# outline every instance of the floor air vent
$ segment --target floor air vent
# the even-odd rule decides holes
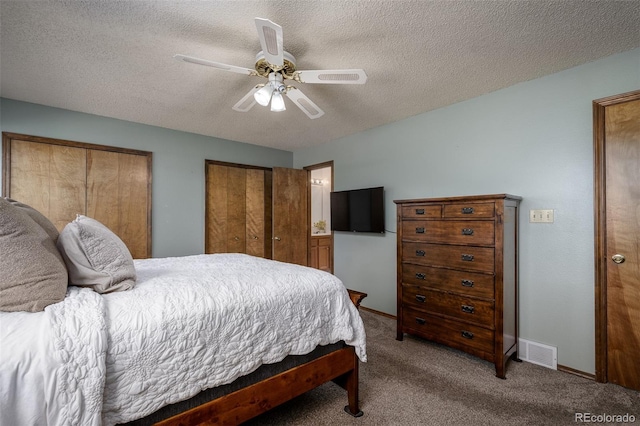
[[[557,348],[539,343],[523,339],[519,339],[518,355],[521,360],[546,367],[552,369],[557,370]]]

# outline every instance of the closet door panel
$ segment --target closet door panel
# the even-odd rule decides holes
[[[264,202],[265,196],[265,174],[264,170],[256,169],[246,169],[246,253],[250,255],[261,257],[265,257],[265,213],[266,207]]]
[[[137,155],[118,153],[119,174],[118,176],[120,185],[119,196],[119,213],[120,217],[119,228],[125,242],[130,249],[134,258],[146,258],[151,257],[151,218],[149,214],[151,210],[149,195],[151,191],[147,170],[150,166],[148,157]]]
[[[228,252],[237,253],[246,253],[246,237],[247,233],[246,226],[246,170],[238,167],[231,167],[228,171],[227,191],[228,236]]]
[[[206,242],[205,252],[209,254],[214,253],[223,253],[227,251],[227,185],[228,167],[211,164],[207,164],[207,187],[206,191],[208,195],[206,201],[206,224],[207,224],[205,236]]]
[[[119,236],[127,246],[134,258],[145,258],[150,256],[150,242],[148,237],[150,226],[148,215],[149,208],[147,194],[148,183],[147,172],[148,163],[147,157],[138,155],[106,151],[88,150],[87,159],[87,215],[101,222]]]
[[[272,210],[273,188],[273,174],[272,170],[265,170],[265,191],[263,203],[265,207],[264,224],[264,239],[265,253],[264,257],[268,259],[273,259],[273,224],[272,220],[273,216]]]
[[[206,253],[244,253],[246,249],[247,234],[246,223],[246,207],[247,177],[245,169],[217,164],[207,164],[206,175],[207,184],[205,249]]]
[[[118,212],[119,189],[118,174],[117,153],[109,152],[88,152],[87,197],[88,198],[86,215],[97,220],[106,226],[119,236],[118,227],[120,220]]]
[[[10,185],[8,196],[31,206],[49,218],[59,231],[79,214],[85,213],[86,197],[84,184],[86,176],[86,150],[81,148],[18,140],[13,140],[11,144]]]

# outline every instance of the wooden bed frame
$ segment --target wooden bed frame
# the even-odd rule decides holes
[[[355,417],[360,417],[363,413],[359,410],[358,395],[358,360],[353,347],[348,346],[343,348],[234,392],[216,399],[157,423],[156,426],[217,425],[235,425],[246,421],[331,380],[347,390],[348,402],[345,411]]]
[[[332,380],[347,390],[348,405],[343,409],[355,418],[364,415],[359,406],[359,361],[354,348],[349,345],[340,349],[236,391],[213,400],[157,423],[156,426],[227,425],[236,425],[246,421],[325,383]],[[368,294],[348,289],[350,299],[359,308],[360,303]]]

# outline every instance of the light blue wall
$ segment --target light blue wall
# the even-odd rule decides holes
[[[588,373],[595,372],[594,293],[594,236],[592,100],[640,89],[640,48],[555,74],[520,84],[467,101],[367,131],[323,145],[294,152],[294,168],[334,160],[334,190],[385,186],[386,228],[396,231],[394,199],[403,199],[481,194],[508,193],[523,197],[520,214],[520,337],[558,347],[558,363]],[[335,237],[335,273],[349,287],[369,293],[362,305],[391,314],[396,314],[396,233],[388,232],[384,236],[337,233]],[[554,224],[529,224],[529,209],[555,209]]]
[[[204,159],[208,159],[263,166],[300,167],[334,160],[334,190],[386,186],[386,229],[395,232],[395,199],[498,193],[506,192],[524,197],[521,207],[520,262],[520,337],[558,347],[558,363],[585,372],[594,373],[594,317],[592,99],[640,89],[640,48],[525,83],[316,147],[293,153],[0,98],[0,130],[26,134],[153,151],[153,255],[157,257],[203,253],[204,243]],[[396,234],[389,232],[383,236],[338,233],[335,237],[335,272],[349,287],[369,293],[362,305],[395,315],[396,255]],[[556,217],[554,224],[529,224],[528,210],[554,208]]]
[[[208,159],[269,167],[291,167],[293,155],[289,152],[150,126],[6,99],[0,99],[0,130],[10,132],[143,150],[153,152],[152,211],[152,249],[154,257],[162,257],[204,253],[204,229],[205,191],[204,160]]]

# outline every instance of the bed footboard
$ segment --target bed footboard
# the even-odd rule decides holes
[[[222,424],[229,425],[242,423],[316,387],[329,381],[333,380],[347,390],[348,398],[348,404],[344,409],[350,414],[357,417],[361,416],[358,400],[358,360],[353,347],[347,346],[338,350],[254,384],[179,414],[156,424],[160,426],[168,426],[210,424]]]

